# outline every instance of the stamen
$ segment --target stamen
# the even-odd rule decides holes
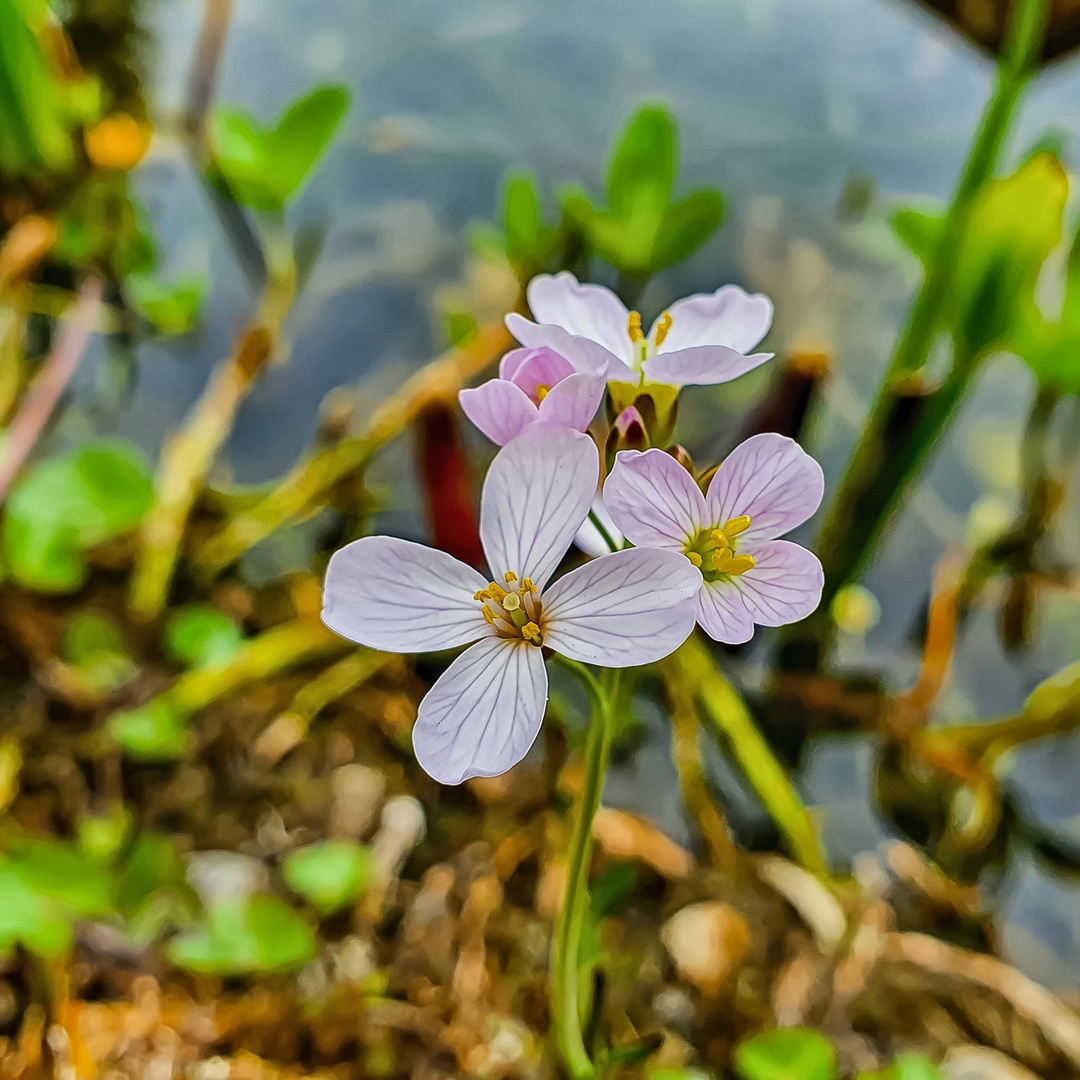
[[[662,315],[656,326],[655,333],[655,346],[659,347],[666,337],[672,325],[673,320],[670,312],[665,311]]]
[[[543,384],[538,384],[536,388],[536,394],[538,402],[542,402],[549,393],[551,388],[547,385]]]
[[[730,519],[723,525],[723,532],[730,537],[736,536],[746,531],[751,526],[751,518],[747,515],[743,515]]]
[[[630,312],[628,318],[628,332],[631,342],[635,343],[644,338],[641,328],[641,318],[639,313],[635,310]]]
[[[719,529],[715,529],[710,533],[712,541],[721,547],[726,548],[730,547],[730,541],[724,531]]]
[[[726,568],[726,572],[733,576],[738,576],[753,568],[756,565],[754,557],[748,554],[743,554],[732,558]]]
[[[529,577],[523,579],[521,587],[521,591],[533,593],[537,591],[535,586]]]
[[[542,637],[539,626],[533,622],[528,622],[521,629],[522,638],[534,645],[538,646],[542,644]]]
[[[509,584],[517,580],[517,575],[512,571],[507,571],[504,576],[504,580]]]
[[[481,609],[486,622],[490,625],[495,625],[495,616],[491,610],[485,604]]]
[[[711,560],[714,568],[722,572],[728,572],[729,567],[733,560],[732,551],[728,548],[718,548],[712,553]]]
[[[501,600],[501,605],[505,611],[512,612],[518,610],[521,606],[521,597],[516,593],[510,593]]]
[[[703,562],[702,556],[697,551],[687,551],[685,553],[688,560],[696,567],[700,568]]]

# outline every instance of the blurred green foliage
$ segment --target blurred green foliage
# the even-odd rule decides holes
[[[81,587],[88,576],[84,553],[90,548],[135,529],[151,502],[152,476],[144,456],[131,444],[117,438],[86,443],[74,450],[40,462],[28,469],[7,499],[2,528],[3,549],[9,571],[18,583],[43,592],[68,593]]]
[[[742,1080],[833,1080],[836,1074],[836,1053],[832,1044],[821,1032],[811,1028],[779,1028],[745,1039],[736,1046],[733,1058],[735,1069]]]
[[[166,624],[164,639],[165,652],[170,658],[186,667],[207,667],[227,663],[233,656],[243,640],[243,631],[233,620],[218,608],[210,604],[191,604],[171,613]]]
[[[300,848],[290,853],[285,859],[282,866],[285,881],[293,890],[302,895],[321,913],[330,914],[344,907],[358,898],[370,884],[375,870],[371,849],[355,842],[343,840],[327,840]]]
[[[350,94],[343,85],[328,85],[315,88],[289,105],[272,126],[264,126],[241,108],[219,108],[213,117],[213,168],[211,178],[226,194],[242,204],[265,212],[279,212],[298,194],[318,159],[327,149],[350,105]]]
[[[77,612],[67,621],[61,645],[61,654],[66,661],[76,668],[92,688],[103,693],[109,693],[128,683],[138,671],[138,666],[130,654],[119,628],[113,620],[104,615],[93,612]]]

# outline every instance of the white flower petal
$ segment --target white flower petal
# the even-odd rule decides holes
[[[762,544],[739,546],[755,558],[755,566],[732,580],[755,623],[766,626],[779,626],[798,621],[813,612],[819,604],[823,585],[823,572],[820,562],[813,553],[797,544],[782,540],[774,540]]]
[[[793,440],[775,433],[763,433],[746,440],[734,449],[720,466],[709,485],[706,497],[710,518],[720,524],[731,518],[746,515],[751,517],[751,526],[740,538],[740,542],[772,539],[789,531],[808,519],[818,508],[824,492],[824,478],[820,465]]]
[[[604,377],[575,372],[552,387],[539,405],[539,418],[542,422],[569,427],[584,432],[590,424],[605,393],[606,385]]]
[[[672,456],[656,447],[643,452],[621,450],[603,488],[605,505],[621,532],[639,547],[658,547],[681,551],[687,541],[693,538],[706,525],[706,502],[694,479]]]
[[[713,385],[729,382],[758,367],[772,358],[774,353],[758,353],[745,356],[737,350],[723,345],[691,347],[677,352],[664,352],[653,356],[644,363],[643,370],[648,380],[672,386],[697,385]]]
[[[612,549],[590,517],[587,517],[575,535],[574,543],[583,552],[593,558],[610,553]],[[591,510],[599,520],[618,549],[622,547],[625,538],[611,519],[599,491],[591,503]]]
[[[334,553],[327,568],[323,594],[322,620],[333,632],[371,648],[400,653],[420,653],[454,647],[492,634],[473,595],[488,584],[477,571],[442,551],[393,537],[373,536],[354,541]]]
[[[532,279],[527,290],[527,300],[536,323],[560,326],[572,336],[586,338],[598,343],[614,355],[626,359],[632,346],[629,335],[629,311],[611,290],[596,284],[580,284],[574,276],[567,271],[554,275],[540,275]]]
[[[541,650],[524,642],[497,638],[481,641],[457,657],[421,702],[412,736],[416,758],[427,773],[442,784],[458,784],[469,778],[495,776],[505,772],[525,757],[540,728],[547,699],[548,680]]]
[[[656,661],[671,653],[689,636],[695,622],[695,609],[692,599],[701,587],[701,574],[682,554],[654,549],[633,548],[600,557],[558,579],[543,596],[544,618],[544,643],[569,658],[610,668],[636,666]]]
[[[587,513],[598,483],[599,454],[590,437],[572,429],[537,423],[529,428],[497,453],[484,482],[480,515],[480,537],[492,573],[500,584],[506,571],[513,571],[520,579],[530,577],[538,589],[543,587],[560,562]]]
[[[727,285],[710,294],[698,294],[679,300],[668,309],[671,320],[670,327],[657,353],[667,353],[704,345],[725,345],[744,353],[755,346],[767,333],[772,323],[773,305],[764,294],[748,294],[736,285]]]
[[[459,401],[462,411],[479,430],[498,445],[503,446],[538,419],[538,409],[523,390],[511,382],[499,378],[489,380],[477,388],[464,389],[459,392]]]
[[[753,618],[744,603],[742,593],[729,581],[719,580],[711,583],[705,582],[698,596],[697,621],[713,639],[729,644],[740,644],[750,640],[754,632]]]
[[[568,360],[577,371],[590,374],[636,378],[623,359],[589,338],[573,336],[560,326],[534,323],[515,313],[510,313],[504,318],[508,329],[519,342],[530,349],[545,347],[550,348]],[[517,371],[513,365],[508,365],[508,370]],[[521,361],[514,361],[520,366]]]

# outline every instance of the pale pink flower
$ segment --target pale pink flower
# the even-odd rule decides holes
[[[821,503],[824,485],[821,467],[790,438],[768,432],[754,436],[736,447],[715,473],[704,496],[690,473],[666,452],[656,449],[620,452],[604,487],[604,504],[618,528],[637,546],[680,552],[702,571],[703,583],[697,601],[697,620],[711,637],[727,643],[742,643],[752,638],[754,625],[777,626],[803,619],[819,605],[823,582],[822,566],[812,552],[779,537],[808,519]]]
[[[488,381],[476,388],[459,391],[459,399],[463,413],[497,445],[504,445],[534,423],[543,423],[585,431],[595,414],[606,387],[602,371],[579,370],[550,347],[516,349],[507,353],[500,362],[499,377]]]
[[[500,775],[524,757],[538,733],[547,700],[548,682],[541,645],[581,662],[615,668],[647,664],[670,654],[691,633],[701,575],[683,556],[658,550],[630,549],[596,559],[548,584],[588,511],[598,480],[599,456],[590,437],[566,428],[535,424],[499,451],[484,481],[480,517],[481,540],[492,575],[491,580],[442,551],[382,535],[354,541],[333,555],[325,578],[323,620],[333,631],[371,648],[404,653],[437,651],[475,642],[451,663],[420,704],[412,739],[418,761],[436,780],[453,785],[471,777]]]
[[[735,285],[724,286],[712,294],[697,294],[677,301],[658,318],[646,335],[638,313],[629,311],[611,290],[595,284],[580,284],[572,274],[565,272],[554,275],[540,275],[531,281],[526,294],[535,323],[515,313],[506,316],[507,326],[521,344],[530,347],[549,346],[580,370],[604,371],[610,381],[662,383],[673,386],[722,383],[737,378],[773,357],[771,353],[744,355],[762,339],[772,323],[772,303],[762,294],[748,294]]]

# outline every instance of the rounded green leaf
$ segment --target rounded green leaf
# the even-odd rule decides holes
[[[737,1045],[734,1054],[735,1069],[743,1080],[831,1080],[836,1074],[836,1054],[832,1043],[817,1030],[806,1028],[780,1028],[745,1039]]]
[[[217,607],[209,604],[192,604],[172,614],[166,626],[164,640],[165,650],[171,659],[188,667],[202,667],[223,665],[230,660],[243,641],[243,632],[237,624]]]
[[[188,746],[189,732],[187,720],[167,698],[158,697],[138,708],[115,713],[110,718],[107,725],[109,733],[128,755],[138,760],[153,762],[177,760],[183,756]]]
[[[370,849],[355,842],[330,840],[317,843],[298,849],[287,856],[283,864],[284,877],[289,886],[310,901],[314,907],[325,913],[336,911],[353,901],[365,890],[372,877],[374,866]]]

